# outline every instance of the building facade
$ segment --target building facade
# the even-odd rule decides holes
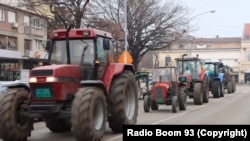
[[[47,58],[48,56],[44,48],[47,40],[47,24],[45,18],[31,12],[27,10],[18,8],[16,3],[9,4],[8,2],[4,1],[0,1],[0,81],[11,80],[10,78],[12,70],[19,69],[30,69],[36,66],[38,62]]]

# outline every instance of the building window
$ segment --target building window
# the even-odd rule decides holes
[[[2,9],[0,9],[0,21],[5,21],[5,17],[4,10]]]
[[[32,26],[38,28],[42,28],[42,20],[38,18],[32,18],[31,25]]]
[[[16,13],[14,12],[8,11],[8,22],[11,23],[15,23],[16,21]]]
[[[26,26],[30,25],[30,17],[25,15],[24,16],[24,25]]]
[[[25,50],[31,50],[31,40],[29,40],[25,39],[24,42],[24,46]]]
[[[17,49],[17,39],[12,37],[9,37],[8,40],[8,48],[11,49]]]
[[[0,36],[0,49],[6,49],[7,45],[5,36]]]
[[[250,51],[246,50],[244,54],[244,57],[245,61],[250,61]]]
[[[179,44],[178,48],[183,49],[184,47],[185,46],[181,43],[182,44]]]
[[[35,40],[35,49],[39,51],[42,51],[43,47],[43,41],[39,40]]]

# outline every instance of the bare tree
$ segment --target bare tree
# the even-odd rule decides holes
[[[46,12],[42,12],[38,9],[41,9],[41,7],[45,6],[49,7],[49,11],[47,12],[51,12],[54,16],[55,17],[49,18],[48,19],[48,23],[50,27],[54,29],[59,28],[67,28],[70,24],[77,28],[81,27],[82,21],[83,20],[85,15],[84,14],[86,11],[86,6],[89,4],[90,0],[19,0],[21,3],[20,7],[21,6],[25,6],[30,10],[37,13],[38,14],[45,14],[41,16],[47,17],[45,16]]]
[[[164,3],[159,0],[128,0],[127,5],[127,28],[129,33],[128,36],[128,49],[131,54],[133,59],[133,63],[136,69],[137,69],[139,63],[145,54],[149,51],[161,50],[162,49],[169,48],[172,43],[179,38],[184,34],[183,30],[186,25],[186,17],[188,13],[187,9],[182,5],[174,0],[166,0]],[[99,18],[103,18],[107,21],[111,22],[117,26],[120,30],[124,29],[124,0],[100,0],[95,3],[104,14],[105,15]]]

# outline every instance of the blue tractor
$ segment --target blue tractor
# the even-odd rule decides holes
[[[224,73],[222,69],[222,68],[219,67],[220,62],[205,62],[205,68],[207,76],[209,76],[209,89],[213,95],[214,98],[217,98],[224,97],[225,90],[224,86],[225,82]]]

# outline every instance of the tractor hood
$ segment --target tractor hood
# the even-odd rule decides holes
[[[81,70],[79,66],[77,65],[69,65],[65,64],[63,65],[53,65],[43,66],[37,67],[31,70],[30,75],[31,77],[38,76],[46,76],[63,77],[81,77]]]

